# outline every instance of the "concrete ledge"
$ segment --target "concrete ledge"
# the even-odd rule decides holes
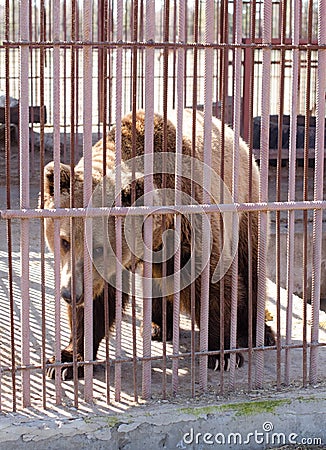
[[[187,402],[187,404],[156,404],[137,406],[127,413],[115,415],[92,414],[85,417],[79,415],[68,417],[37,418],[29,417],[28,411],[24,414],[9,414],[0,419],[0,449],[69,449],[76,448],[141,450],[146,449],[196,449],[219,448],[245,449],[278,448],[285,445],[289,448],[326,448],[326,388],[311,388],[306,390],[300,389],[282,394],[277,394],[270,397],[260,397],[247,401],[217,402]]]

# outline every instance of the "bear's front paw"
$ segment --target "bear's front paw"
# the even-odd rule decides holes
[[[73,379],[73,366],[68,366],[70,367],[63,367],[61,370],[61,377],[63,381],[65,381]],[[73,357],[72,353],[65,350],[63,350],[61,354],[61,362],[64,363],[68,362],[72,363],[73,361]],[[49,378],[54,379],[55,379],[55,367],[48,367],[46,373]],[[83,367],[79,366],[78,369],[78,378],[83,378],[84,374],[84,371]],[[46,364],[56,364],[56,359],[54,355],[53,357],[46,361]],[[77,356],[77,361],[82,361],[83,359],[82,357],[79,353]]]
[[[152,322],[151,327],[151,336],[152,340],[158,341],[162,341],[163,339],[163,332],[162,327],[154,322]],[[172,329],[168,328],[167,331],[166,339],[167,341],[171,341],[172,340],[172,336],[173,334]],[[143,335],[143,322],[140,327],[140,331],[142,337]]]
[[[209,356],[208,359],[208,366],[209,368],[214,370],[215,371],[219,371],[221,368],[220,360],[220,356]],[[224,354],[224,371],[229,371],[231,366],[230,358],[230,354],[226,354],[225,356]],[[242,367],[244,360],[242,354],[238,353],[236,353],[236,368]]]
[[[276,341],[275,334],[271,327],[269,325],[265,324],[265,337],[264,342],[265,346],[272,346],[276,345]]]

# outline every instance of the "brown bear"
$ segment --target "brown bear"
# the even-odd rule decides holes
[[[71,332],[70,344],[62,351],[61,362],[72,362],[72,332],[71,264],[70,249],[73,241],[75,260],[75,297],[77,308],[76,336],[78,360],[83,360],[84,354],[83,266],[84,250],[84,230],[83,219],[74,218],[73,239],[70,235],[70,218],[60,219],[61,265],[61,296],[66,301]],[[131,179],[131,168],[128,164],[132,157],[133,142],[135,143],[136,156],[140,157],[144,154],[145,138],[145,112],[139,111],[136,115],[133,141],[133,116],[129,114],[122,119],[121,134],[122,163],[121,168],[121,201],[123,206],[131,206],[132,198],[141,201],[144,193],[144,175],[138,167],[136,181]],[[104,278],[109,279],[108,292],[109,326],[113,327],[115,320],[115,263],[111,264],[104,277],[95,259],[103,257],[104,242],[101,233],[93,233],[93,300],[93,319],[94,329],[93,356],[95,360],[100,342],[105,337],[104,314]],[[221,255],[221,213],[210,213],[210,263],[208,348],[213,351],[220,350],[220,283],[212,280]],[[192,143],[193,114],[191,110],[185,110],[183,120],[182,155],[190,159],[193,155],[200,164],[196,180],[193,184],[186,175],[181,177],[180,190],[184,196],[193,198],[199,205],[203,202],[203,189],[200,181],[203,175],[204,147],[204,115],[196,112],[196,143]],[[237,345],[244,347],[248,346],[248,214],[243,212],[237,215],[238,223],[238,297]],[[61,208],[70,207],[70,187],[74,185],[74,207],[83,207],[84,162],[82,158],[74,169],[74,179],[71,185],[69,166],[61,164],[60,177]],[[162,288],[162,262],[154,260],[152,266],[153,282],[152,317],[152,339],[162,339],[162,300],[159,293]],[[163,117],[155,113],[153,128],[153,146],[155,155],[162,154],[164,143],[169,154],[175,154],[177,137],[175,125],[168,119],[166,126],[167,133],[163,136],[165,130]],[[253,340],[255,344],[257,297],[258,219],[258,212],[251,212],[252,231],[251,235],[252,267],[252,320]],[[181,218],[181,269],[188,267],[192,257],[191,228],[202,229],[202,215],[193,214],[193,223],[185,213]],[[250,159],[247,145],[240,138],[239,149],[239,179],[238,202],[248,202],[248,168]],[[225,198],[232,190],[233,145],[234,139],[233,130],[225,126],[224,172]],[[113,195],[115,190],[115,141],[116,131],[113,127],[106,137],[106,151],[107,191]],[[224,276],[224,349],[230,348],[231,294],[232,290],[231,269],[226,269]],[[219,176],[221,164],[221,122],[213,118],[211,140],[211,169]],[[93,146],[92,155],[93,190],[101,183],[103,176],[103,140]],[[174,193],[176,185],[173,166],[168,169],[165,177],[156,170],[152,178],[156,196],[164,186],[168,193]],[[45,208],[54,208],[54,164],[49,162],[44,171],[45,193]],[[161,217],[157,215],[153,225],[153,251],[160,252],[163,246]],[[180,293],[181,310],[191,314],[191,282],[185,282]],[[201,267],[196,275],[195,284],[195,313],[196,323],[200,327],[201,283]],[[122,248],[122,262],[124,269],[124,286],[128,286],[127,271],[131,265],[132,251],[123,237]],[[167,298],[167,340],[171,339],[173,330],[173,291],[164,294]],[[257,164],[252,159],[252,201],[258,201],[259,175]],[[46,237],[49,248],[54,251],[54,219],[46,219]],[[115,245],[114,217],[109,217],[107,235],[114,249]],[[218,180],[212,176],[212,190],[218,194],[210,194],[211,202],[216,203],[220,201]],[[174,257],[170,256],[166,263],[166,276],[173,279],[175,268]],[[275,341],[271,328],[265,324],[265,345],[274,345]],[[165,214],[165,228],[175,230],[175,214]],[[208,359],[208,367],[215,369],[220,369],[219,356],[211,355]],[[194,245],[201,258],[202,232]],[[128,288],[122,294],[123,309],[128,301]],[[238,367],[243,364],[242,354],[237,354],[236,363]],[[226,261],[232,260],[231,250],[226,249]],[[72,369],[65,370],[65,378],[72,378]],[[228,366],[229,356],[225,355],[225,370]],[[231,230],[224,229],[224,239]],[[137,255],[137,263],[141,263],[142,256]],[[133,198],[131,186],[133,182],[135,189]],[[54,376],[54,371],[49,370],[49,374]],[[54,363],[54,357],[47,362]],[[161,197],[157,203],[163,204]],[[168,166],[173,164],[167,159]],[[81,367],[78,375],[82,375]]]

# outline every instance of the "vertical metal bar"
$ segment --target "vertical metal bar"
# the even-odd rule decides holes
[[[225,130],[226,114],[225,107],[227,95],[228,75],[228,47],[221,49],[220,59],[221,57],[220,74],[221,109],[221,143],[220,170],[220,182],[219,191],[221,202],[222,204],[224,201],[224,172],[225,174],[224,166],[225,144]],[[220,281],[220,287],[219,291],[220,299],[220,361],[223,365],[225,344],[224,342],[225,328],[224,316],[225,306],[224,295],[225,293],[223,277]],[[223,0],[221,8],[221,42],[228,44],[228,0]],[[220,370],[220,394],[224,395],[224,370]],[[224,245],[224,224],[222,215],[220,215],[221,244]],[[223,267],[224,263],[221,259],[221,267]]]
[[[19,120],[19,131],[20,179],[20,206],[22,209],[29,208],[29,45],[22,45],[20,48],[20,97]],[[30,365],[30,319],[29,315],[30,307],[29,278],[29,220],[24,218],[21,222],[21,294],[22,298],[21,315],[22,339],[22,365]],[[25,44],[29,42],[29,4],[28,0],[22,0],[20,7],[20,40]],[[30,372],[27,370],[22,372],[22,385],[23,407],[30,407]]]
[[[91,206],[92,184],[92,70],[93,66],[92,59],[92,45],[87,45],[83,47],[83,145],[84,167],[84,189],[83,196],[84,207]],[[84,356],[86,361],[92,360],[97,357],[93,353],[93,280],[92,257],[92,218],[85,218],[84,260],[84,315],[85,345]],[[92,40],[92,2],[84,0],[83,8],[83,39],[89,44]],[[86,365],[84,368],[85,384],[84,393],[86,402],[91,402],[93,398],[93,365]]]
[[[214,52],[212,46],[205,49],[204,98],[204,148],[203,193],[203,203],[210,203],[211,183],[211,174],[209,169],[211,166],[211,150],[212,128],[212,109],[213,87],[213,64]],[[201,295],[200,328],[200,351],[205,353],[208,349],[209,304],[210,266],[208,263],[201,274]],[[209,44],[213,43],[214,35],[214,0],[209,0],[206,2],[205,13],[206,17],[205,26],[205,43]],[[207,221],[203,221],[202,230],[203,235],[202,242],[202,253],[204,259],[208,257],[210,249],[210,230]],[[201,389],[205,391],[207,388],[207,367],[208,359],[207,355],[201,358],[199,379]]]
[[[107,138],[106,140],[107,130],[108,102],[107,70],[108,60],[108,51],[107,47],[103,47],[103,51],[102,62],[103,66],[101,72],[103,79],[101,82],[103,94],[100,104],[101,110],[101,115],[103,122],[103,175],[102,198],[102,206],[107,206],[106,196],[107,188],[106,178],[107,168],[106,159],[107,161]],[[110,316],[108,292],[108,282],[104,281],[104,310],[105,332],[105,339],[106,379],[106,398],[108,405],[110,402],[110,353],[109,349],[110,345],[110,331],[109,326],[110,320]],[[103,11],[103,28],[102,41],[108,41],[108,1],[104,0],[102,5]],[[104,268],[108,264],[106,246],[104,246]],[[107,226],[107,222],[105,218],[103,218],[103,237],[105,234],[105,227]]]
[[[122,93],[122,79],[123,57],[122,50],[120,47],[117,51],[116,80],[116,134],[115,138],[116,146],[115,166],[116,170],[115,177],[115,202],[117,206],[121,206],[121,152],[122,146],[121,137]],[[121,358],[121,332],[122,310],[122,275],[121,271],[122,253],[122,223],[121,218],[116,217],[115,221],[116,231],[116,290],[116,359]],[[123,34],[123,1],[119,0],[117,4],[117,41],[122,40]],[[121,363],[115,364],[115,400],[120,402],[121,388]]]
[[[54,129],[53,133],[54,157],[54,200],[55,208],[60,208],[60,99],[60,48],[59,44],[60,38],[60,23],[57,19],[60,15],[60,0],[53,0],[53,89],[53,119]],[[61,361],[61,338],[60,340],[61,329],[60,284],[60,220],[54,219],[54,225],[55,229],[54,232],[55,236],[54,243],[54,269],[55,291],[55,355],[56,361]],[[61,401],[61,368],[56,368],[55,373],[56,401],[58,405]]]
[[[12,407],[14,413],[16,410],[17,402],[16,397],[17,393],[16,382],[16,362],[15,339],[14,307],[13,278],[12,255],[12,247],[11,220],[7,220],[8,263],[8,273],[9,295],[10,319],[10,336],[11,358]],[[9,92],[10,86],[9,82],[10,78],[10,52],[9,47],[6,47],[5,54],[6,91],[5,110],[5,151],[6,173],[6,205],[9,210],[11,206],[11,182],[10,178],[11,166],[10,161],[11,157],[11,153],[10,149],[11,145],[10,136],[10,105]],[[6,25],[5,38],[7,42],[9,39],[9,26],[10,22],[9,7],[9,0],[6,0],[6,10],[5,15]]]
[[[303,278],[303,356],[303,386],[306,387],[307,383],[307,355],[308,351],[307,338],[307,298],[308,294],[307,289],[307,281],[308,273],[307,275],[308,259],[308,211],[303,211]],[[311,49],[308,47],[306,51],[307,56],[306,75],[306,87],[305,110],[305,128],[304,151],[303,200],[308,200],[308,179],[309,159],[308,161],[309,149],[310,111],[311,83],[311,71],[312,67],[311,54]],[[308,7],[308,44],[312,44],[312,26],[313,4],[313,0],[309,0]]]
[[[321,268],[322,230],[323,210],[314,210],[313,221],[313,253],[312,276],[312,318],[311,341],[310,364],[310,383],[315,384],[317,381],[318,357],[319,321],[320,297]],[[325,117],[325,100],[326,78],[326,53],[324,49],[318,49],[317,87],[316,100],[316,129],[315,162],[314,195],[314,200],[323,200],[324,164],[324,141],[325,129],[324,125]],[[318,5],[318,45],[325,45],[326,41],[326,17],[325,13],[326,4],[326,0],[319,0]]]
[[[135,278],[136,263],[134,254],[132,254],[131,265],[131,270],[132,284],[131,288],[132,298],[132,329],[133,351],[133,372],[134,394],[134,400],[138,402],[137,375],[137,347],[136,324],[136,298],[135,293],[136,289]],[[138,50],[135,45],[133,49],[132,58],[132,158],[136,157],[136,122],[137,100],[137,86],[138,78],[137,80],[138,66]],[[133,0],[133,34],[132,38],[134,42],[137,42],[138,34],[138,0]],[[136,200],[135,183],[132,183],[132,196],[131,203],[134,204]],[[135,180],[135,168],[133,163],[132,172],[132,179]],[[135,239],[131,244],[135,245]],[[164,388],[163,390],[163,397],[164,395]]]
[[[248,389],[251,390],[253,385],[252,380],[253,348],[253,276],[257,276],[253,272],[252,264],[253,265],[252,239],[253,235],[252,224],[252,214],[248,213],[248,259],[249,263],[248,272]],[[251,48],[249,56],[250,60],[249,64],[250,68],[249,77],[249,87],[248,98],[249,96],[248,113],[249,118],[248,125],[248,135],[247,133],[249,147],[248,172],[248,201],[253,202],[253,188],[252,184],[253,166],[253,111],[254,103],[253,99],[254,91],[255,55],[255,49]],[[255,43],[256,7],[256,0],[251,1],[250,18],[250,42]],[[245,115],[243,109],[243,117]],[[243,103],[244,107],[245,109],[245,103]]]
[[[233,201],[238,202],[239,174],[239,151],[240,129],[241,103],[241,65],[242,49],[239,47],[234,50],[234,90],[233,113],[233,128],[234,132],[233,153],[232,191]],[[237,342],[237,316],[238,294],[238,251],[234,250],[234,257],[231,268],[232,272],[231,308],[230,349],[236,348]],[[235,18],[235,44],[241,44],[242,40],[242,2],[241,0],[236,3]],[[235,352],[230,354],[230,388],[234,390],[234,383],[236,356]],[[236,225],[236,221],[233,221],[232,240],[232,247],[238,242],[238,230]]]
[[[79,86],[80,88],[79,78],[80,68],[79,70],[80,62],[80,49],[76,41],[79,41],[80,37],[79,30],[79,3],[77,0],[73,0],[75,3],[75,7],[74,11],[75,15],[74,20],[75,45],[74,49],[75,53],[75,78],[76,76],[75,85],[75,97],[74,101],[75,111],[74,110],[75,118],[75,129],[76,133],[74,137],[75,137],[75,143],[77,150],[79,147],[79,106],[80,102],[79,93]],[[79,152],[78,155],[79,157]]]
[[[145,157],[144,170],[145,177],[144,182],[145,205],[152,205],[153,179],[153,144],[154,102],[154,48],[150,47],[146,47],[145,54],[145,84],[146,88],[145,97],[145,146],[144,153]],[[151,216],[145,219],[144,228],[144,291],[143,314],[143,357],[151,357],[151,328],[152,306],[151,302],[152,294],[152,241],[153,221]],[[155,39],[155,0],[146,0],[146,41],[149,42]],[[143,395],[144,399],[150,398],[151,392],[151,360],[145,360],[143,364]]]
[[[276,211],[276,304],[277,308],[276,315],[277,313],[276,322],[277,330],[276,334],[277,338],[277,388],[280,389],[281,385],[281,345],[282,347],[281,338],[281,294],[280,290],[281,284],[281,242],[280,211]],[[285,88],[284,90],[285,70],[285,49],[282,47],[280,59],[280,80],[279,103],[278,134],[277,174],[276,177],[276,201],[281,202],[281,180],[282,158],[282,148],[283,144],[282,139],[284,104],[284,96]],[[287,0],[284,0],[281,6],[282,10],[281,19],[281,43],[285,45],[286,31],[287,5]]]
[[[261,106],[262,113],[261,116],[261,153],[260,162],[261,173],[259,195],[259,202],[268,202],[268,177],[269,155],[269,121],[270,99],[270,79],[271,57],[271,50],[267,45],[263,50],[262,75],[264,82],[264,88],[262,89]],[[258,287],[257,310],[257,331],[256,346],[261,348],[264,344],[265,311],[266,297],[266,273],[267,251],[268,218],[266,212],[259,212],[259,238],[258,261]],[[272,0],[266,0],[264,3],[263,38],[263,44],[269,44],[271,40]],[[262,387],[263,383],[264,369],[264,353],[259,351],[256,355],[256,383],[257,387]]]
[[[42,310],[42,348],[41,352],[42,376],[42,386],[43,408],[46,409],[46,369],[45,365],[46,363],[46,325],[45,318],[46,314],[45,299],[45,288],[46,284],[45,269],[45,223],[44,219],[41,219],[40,224],[41,234],[40,238],[41,258],[41,288]],[[40,173],[43,174],[44,162],[44,132],[45,116],[44,93],[44,76],[45,54],[46,53],[43,44],[40,48]],[[45,13],[45,9],[44,0],[41,0],[40,9],[40,39],[42,43],[45,41],[45,29],[44,25]],[[41,175],[40,182],[40,207],[44,209],[44,177]]]
[[[78,55],[75,45],[76,39],[76,26],[77,4],[76,0],[72,0],[71,11],[71,39],[72,43],[71,50],[71,69],[70,76],[71,80],[70,95],[70,150],[70,206],[72,209],[75,205],[74,183],[75,149],[76,138],[75,140],[76,123],[78,123],[78,117],[76,121],[76,102],[78,79],[78,66],[76,63],[76,58]],[[75,222],[74,218],[70,218],[70,262],[72,274],[71,281],[72,313],[72,333],[73,355],[73,370],[74,392],[74,407],[78,408],[78,379],[77,356],[77,335],[76,331],[77,325],[76,295],[75,262],[75,247],[74,228]]]
[[[177,52],[175,48],[173,51],[173,70],[172,79],[173,83],[172,92],[172,108],[175,109],[176,105],[176,64]],[[177,0],[174,0],[173,17],[173,42],[176,43],[177,39]]]
[[[7,220],[8,270],[9,297],[10,313],[10,334],[11,356],[11,361],[12,401],[12,406],[13,412],[15,412],[17,401],[16,397],[17,393],[16,382],[15,334],[14,311],[13,278],[12,244],[12,225],[11,220]],[[6,177],[6,205],[7,209],[11,209],[11,154],[10,117],[10,101],[9,97],[10,87],[10,52],[9,47],[6,47],[5,52],[5,69],[6,79],[5,83],[6,87],[5,112],[5,155]],[[9,0],[6,0],[5,19],[5,38],[7,42],[9,39],[10,20],[9,9]]]
[[[64,111],[63,118],[64,139],[63,146],[63,161],[66,162],[67,160],[67,138],[66,134],[67,130],[67,78],[68,80],[67,73],[67,53],[68,47],[64,45],[63,52],[63,113]],[[63,6],[63,25],[64,23],[63,38],[66,43],[67,41],[67,8],[66,1],[64,1]]]
[[[297,106],[298,92],[299,70],[299,49],[293,49],[292,74],[292,94],[291,103],[290,126],[289,162],[289,181],[288,202],[295,201],[296,151],[297,121]],[[289,345],[292,343],[292,325],[293,303],[293,287],[294,269],[293,265],[294,259],[294,243],[295,213],[293,210],[288,212],[288,228],[287,251],[287,310],[286,333],[286,344]],[[296,46],[299,42],[300,19],[299,12],[300,10],[298,0],[294,0],[293,5],[293,33],[292,44]],[[291,360],[290,355],[290,349],[286,347],[285,356],[285,383],[289,385]]]
[[[183,73],[184,79],[184,87],[185,85],[184,94],[184,99],[183,101],[184,105],[187,105],[187,72],[188,68],[187,63],[187,48],[183,50],[185,54],[183,68],[184,66],[184,75]],[[183,40],[184,42],[188,42],[188,3],[186,0],[184,3],[184,23]],[[179,23],[181,18],[179,15]],[[180,36],[179,39],[180,41]]]
[[[181,204],[181,184],[182,162],[183,115],[184,103],[184,91],[185,87],[184,82],[185,58],[184,48],[180,47],[177,52],[177,77],[176,81],[177,91],[177,95],[176,99],[177,103],[176,143],[175,178],[175,205]],[[181,253],[181,248],[176,238],[174,253],[174,288],[173,317],[173,352],[174,356],[178,356],[179,352],[179,337],[180,315],[180,275]],[[184,2],[180,2],[178,12],[178,35],[180,43],[185,41],[185,13]],[[172,364],[172,385],[173,395],[176,395],[178,388],[178,374],[179,358],[174,358]],[[175,232],[177,236],[181,236],[181,214],[175,215]]]
[[[250,108],[250,99],[252,83],[251,79],[252,67],[254,65],[254,61],[253,57],[254,53],[254,48],[245,48],[244,51],[244,65],[243,88],[243,106],[241,116],[242,130],[241,128],[243,138],[247,142],[249,142],[249,131],[250,123],[253,117],[248,115],[246,110]],[[250,39],[250,43],[254,43],[251,37]],[[250,15],[252,21],[252,12]]]
[[[163,50],[163,141],[162,147],[163,152],[168,152],[167,139],[167,126],[168,94],[168,71],[169,51],[169,47],[165,47]],[[163,295],[162,300],[162,344],[163,348],[162,363],[162,398],[165,399],[166,397],[167,372],[166,368],[166,350],[167,316],[166,312],[167,308],[167,299],[165,295]],[[164,34],[163,39],[166,44],[169,40],[169,24],[170,4],[170,0],[165,0],[164,5]],[[166,257],[164,252],[162,268],[162,291],[166,292]],[[165,190],[166,188],[166,164],[162,168],[162,182],[163,196],[162,200],[163,206],[166,202]],[[162,215],[162,236],[166,229],[166,219],[165,215]]]
[[[103,116],[104,106],[102,105],[102,101],[104,94],[104,86],[105,80],[103,71],[104,69],[104,63],[103,59],[105,50],[105,48],[101,46],[97,46],[97,53],[98,57],[97,62],[97,73],[98,77],[97,84],[97,104],[98,118],[97,129],[98,138],[100,138],[101,128],[100,123],[105,121]],[[104,42],[105,30],[108,24],[104,22],[108,20],[106,15],[107,11],[107,7],[104,0],[97,0],[97,15],[98,19],[97,42]]]
[[[195,395],[195,366],[196,362],[195,358],[196,340],[195,334],[196,312],[196,285],[194,280],[191,285],[191,393],[193,398]],[[192,111],[193,115],[192,132],[192,158],[195,158],[196,150],[196,120],[197,98],[198,92],[197,88],[198,80],[198,47],[194,46],[193,65],[193,82]],[[196,45],[198,42],[198,30],[199,26],[198,21],[198,17],[199,9],[198,0],[195,1],[194,20],[194,41]],[[195,198],[194,168],[192,163],[191,180],[191,199]],[[191,262],[191,279],[195,280],[195,262],[196,256],[193,252]],[[191,244],[193,249],[195,248],[194,243],[195,238],[194,225],[194,219],[192,214],[191,217],[191,231],[192,229]]]
[[[140,76],[138,92],[139,92],[138,97],[139,107],[144,108],[144,50],[140,50],[139,55],[139,66],[140,64],[139,76]],[[139,38],[138,36],[139,41],[143,41],[144,39],[144,0],[140,0],[139,15]]]

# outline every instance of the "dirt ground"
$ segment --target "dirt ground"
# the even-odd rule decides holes
[[[0,220],[0,339],[2,376],[1,381],[1,401],[3,411],[10,411],[12,407],[12,375],[9,369],[12,362],[10,339],[10,319],[8,275],[8,253],[5,220]],[[31,331],[30,338],[31,364],[41,365],[41,324],[40,225],[39,220],[30,220],[30,290],[31,306],[30,315]],[[109,406],[106,403],[107,385],[105,367],[102,363],[94,368],[94,400],[97,408],[104,411],[123,411],[134,405],[134,389],[131,363],[122,363],[122,390],[121,401],[117,403],[113,400]],[[12,220],[12,247],[13,268],[15,354],[16,364],[20,364],[21,339],[20,240],[20,221]],[[47,250],[45,257],[46,263],[46,354],[52,356],[54,347],[53,257]],[[248,362],[245,354],[246,362],[242,368],[236,371],[235,382],[235,393],[229,383],[229,373],[224,374],[225,391],[240,396],[260,395],[256,389],[248,394]],[[179,363],[179,390],[176,400],[184,401],[191,396],[191,381],[190,358],[186,357]],[[291,366],[289,377],[290,385],[282,388],[291,389],[302,385],[303,356],[302,348],[290,350]],[[276,391],[276,350],[265,352],[264,359],[264,389],[269,392]],[[19,161],[17,147],[13,145],[11,157],[11,208],[19,208]],[[294,309],[292,315],[292,342],[301,345],[303,325],[302,318],[303,305],[300,297],[294,296],[293,301]],[[152,386],[153,402],[163,402],[162,397],[162,364],[159,359],[152,363]],[[131,307],[126,312],[122,327],[122,344],[123,356],[132,357]],[[42,374],[40,369],[31,370],[31,388],[32,406],[38,409],[42,403]],[[40,171],[38,150],[31,158],[35,169],[31,173],[31,182],[30,187],[31,207],[36,207],[39,189]],[[181,316],[180,353],[190,352],[190,322],[188,317]],[[219,393],[221,373],[209,370],[207,400],[216,398]],[[4,209],[6,205],[5,165],[4,150],[0,146],[0,208]],[[274,283],[268,280],[268,309],[272,315],[271,326],[276,330],[276,288]],[[63,405],[70,408],[73,406],[74,388],[72,381],[62,382],[62,391]],[[49,409],[56,409],[56,391],[54,381],[46,379],[46,398]],[[282,342],[285,342],[287,299],[287,291],[281,289],[281,326]],[[319,351],[318,372],[318,380],[322,385],[326,382],[324,369],[326,362],[326,347],[321,347]],[[137,355],[142,356],[142,341],[139,331],[142,312],[142,301],[137,299]],[[61,344],[63,347],[69,338],[64,305],[62,305],[61,316]],[[167,397],[172,400],[172,360],[168,360],[166,373]],[[320,323],[319,336],[320,342],[326,343],[326,313],[320,310]],[[91,406],[83,401],[84,380],[78,382],[79,407],[81,411],[88,411]],[[198,398],[202,398],[199,383],[198,358],[195,362],[195,393]],[[114,399],[115,388],[114,381],[114,365],[110,371],[109,387],[111,399]],[[141,395],[142,366],[140,361],[137,365],[137,391]],[[21,405],[21,373],[17,371],[16,376],[18,405]],[[152,342],[152,354],[160,357],[162,353],[162,343]],[[115,332],[110,337],[110,357],[114,359],[115,351]],[[307,336],[310,341],[311,308],[308,304]],[[285,352],[282,350],[281,373],[284,382]],[[105,347],[103,341],[98,357],[105,360]],[[256,373],[256,356],[251,366],[253,381]],[[167,343],[167,355],[172,355],[173,349],[171,343]],[[51,159],[51,153],[46,153],[45,162]],[[308,372],[309,370],[309,349],[308,351]]]

